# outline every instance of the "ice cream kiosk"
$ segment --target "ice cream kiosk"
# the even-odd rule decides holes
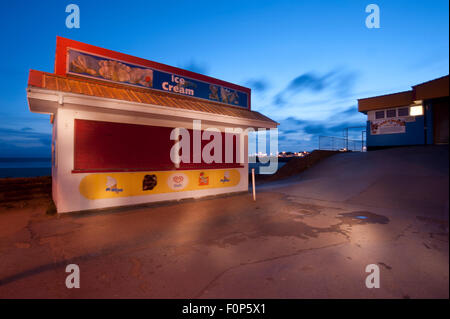
[[[276,128],[277,123],[262,114],[251,110],[251,89],[189,71],[64,38],[57,37],[54,73],[30,70],[27,91],[28,104],[31,112],[50,114],[52,126],[52,196],[59,213],[201,197],[219,194],[248,191],[248,128]]]

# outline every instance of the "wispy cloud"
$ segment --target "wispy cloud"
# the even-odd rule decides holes
[[[307,92],[317,94],[327,91],[341,98],[352,94],[353,88],[358,76],[356,72],[347,70],[343,68],[338,68],[322,75],[315,72],[304,73],[291,80],[285,89],[276,94],[273,99],[273,103],[278,106],[283,106],[288,104],[288,100],[302,93]]]
[[[326,86],[327,79],[332,75],[328,74],[323,76],[319,76],[313,73],[305,73],[293,79],[289,84],[285,91],[289,91],[298,93],[305,89],[309,89],[315,91],[319,91],[323,90]]]
[[[348,108],[338,112],[337,113],[336,115],[339,117],[344,116],[352,116],[359,113],[358,112],[357,105],[353,105],[349,107]]]
[[[269,88],[269,84],[267,80],[262,78],[260,79],[251,79],[247,81],[245,85],[249,87],[255,92],[263,93],[264,92]]]
[[[184,64],[180,65],[180,68],[188,70],[194,72],[202,74],[207,75],[209,69],[207,65],[203,63],[197,61],[193,59],[191,59],[191,60]]]

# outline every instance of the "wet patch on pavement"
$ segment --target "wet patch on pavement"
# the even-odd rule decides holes
[[[341,219],[343,224],[354,225],[377,224],[388,224],[390,220],[386,217],[382,215],[375,214],[371,212],[365,211],[354,211],[356,212],[343,213],[339,214],[337,218]]]
[[[301,219],[305,217],[308,217],[315,216],[321,213],[326,207],[315,205],[303,203],[299,203],[299,205],[296,205],[296,209],[290,213],[294,214],[297,217]],[[288,197],[285,199],[292,203],[293,202],[293,198],[292,197]]]
[[[237,233],[235,233],[228,236],[226,236],[220,241],[220,245],[219,246],[233,245],[237,245],[242,242],[246,240],[247,240],[247,236],[241,233],[235,234]]]
[[[335,215],[342,210],[331,207],[321,206],[297,201],[291,196],[287,196],[276,193],[266,193],[264,199],[260,199],[259,205],[246,214],[239,216],[239,221],[238,225],[232,225],[235,231],[231,233],[225,234],[217,232],[215,238],[211,238],[205,244],[213,244],[223,248],[230,246],[238,245],[248,240],[273,237],[294,237],[303,240],[316,239],[325,233],[331,233],[340,236],[341,240],[349,240],[349,233],[341,227],[342,223]],[[235,219],[227,219],[220,222],[221,227],[224,227]]]
[[[335,234],[345,240],[350,239],[351,227],[358,225],[380,224],[384,225],[390,222],[388,217],[367,211],[359,211],[343,212],[341,208],[315,205],[310,203],[305,203],[292,196],[285,196],[275,193],[266,193],[264,198],[259,200],[259,204],[257,208],[246,214],[239,217],[239,225],[234,227],[235,231],[231,233],[225,234],[216,233],[215,238],[209,238],[209,244],[213,244],[222,247],[238,245],[246,241],[260,238],[277,237],[295,237],[302,240],[316,239],[325,233]],[[233,218],[227,219],[230,217],[226,215],[226,220],[219,221],[222,227],[233,221]],[[276,202],[276,207],[272,204]]]
[[[259,224],[257,228],[250,232],[235,234],[219,238],[210,242],[221,247],[238,245],[247,240],[272,237],[295,237],[304,240],[312,238],[318,238],[323,233],[337,233],[347,237],[347,235],[336,225],[325,228],[318,228],[310,226],[305,223],[297,221],[292,221],[288,222],[282,221],[273,221],[262,224]]]

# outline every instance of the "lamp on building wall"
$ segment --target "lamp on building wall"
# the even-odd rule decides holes
[[[414,105],[410,107],[410,116],[420,116],[424,114],[423,109],[423,105]]]

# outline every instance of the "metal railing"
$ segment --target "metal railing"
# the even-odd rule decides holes
[[[349,151],[354,151],[361,152],[366,151],[366,147],[364,139],[359,140],[355,140],[341,137],[319,136],[319,150],[326,150]]]

